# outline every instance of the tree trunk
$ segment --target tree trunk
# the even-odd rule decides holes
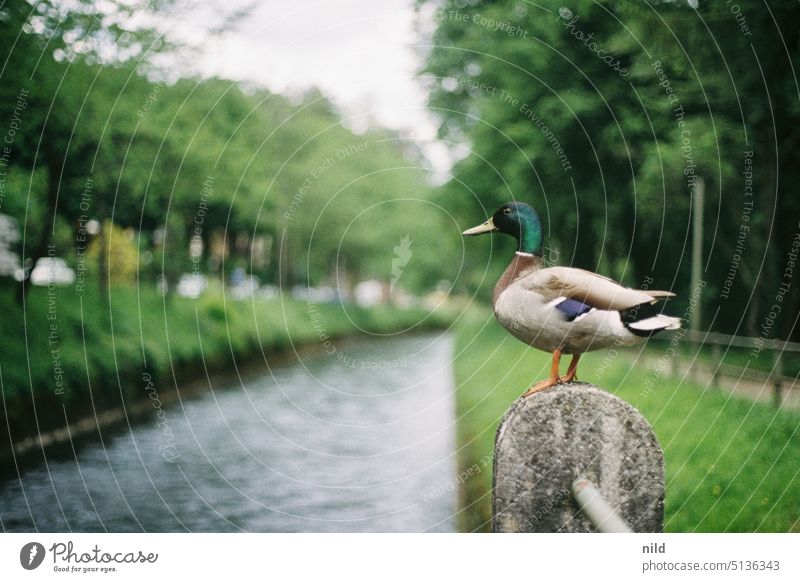
[[[23,266],[23,278],[17,289],[16,299],[21,305],[30,285],[30,273],[40,258],[46,257],[48,246],[52,238],[55,225],[56,211],[61,178],[64,166],[63,159],[50,153],[47,158],[47,200],[42,230],[32,248],[30,259],[31,271],[24,271],[26,257],[22,255],[21,259]]]

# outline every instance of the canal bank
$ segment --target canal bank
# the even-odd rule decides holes
[[[369,310],[341,304],[310,304],[294,300],[253,298],[240,301],[227,300],[220,292],[210,292],[195,300],[178,297],[161,298],[154,291],[116,289],[110,303],[88,293],[80,295],[60,289],[53,300],[44,289],[33,288],[28,296],[24,315],[15,309],[5,309],[4,332],[0,338],[0,387],[3,393],[0,414],[5,430],[0,431],[0,465],[8,469],[19,454],[41,456],[41,445],[57,444],[154,410],[179,398],[178,388],[195,391],[208,388],[210,378],[239,373],[243,367],[275,365],[300,353],[316,350],[342,358],[339,346],[347,337],[367,334],[373,337],[445,327],[450,317],[441,312],[431,313],[421,309],[398,309],[383,305]],[[0,295],[0,308],[13,301],[13,294]]]

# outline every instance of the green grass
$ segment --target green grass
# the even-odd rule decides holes
[[[800,414],[733,396],[720,390],[691,385],[669,377],[657,377],[655,370],[631,367],[631,354],[620,351],[615,358],[603,351],[584,355],[580,365],[581,379],[604,387],[635,406],[652,425],[665,453],[666,484],[665,530],[671,532],[777,532],[800,531]],[[550,355],[526,347],[501,329],[489,313],[476,312],[456,326],[456,369],[459,461],[461,472],[476,466],[482,470],[462,484],[460,526],[463,531],[487,531],[491,512],[491,455],[496,427],[506,408],[535,380],[546,377]],[[648,380],[658,380],[648,394],[643,388]],[[663,352],[654,345],[653,352],[660,356]]]
[[[440,310],[430,315],[422,309],[400,309],[384,306],[366,310],[333,304],[310,306],[305,303],[287,299],[226,301],[220,289],[210,290],[197,300],[178,297],[161,298],[152,287],[112,289],[109,303],[101,300],[93,285],[79,295],[73,287],[58,287],[51,299],[46,288],[31,288],[24,314],[11,289],[0,290],[3,332],[0,336],[0,371],[2,375],[2,398],[15,438],[36,432],[31,420],[34,407],[42,429],[64,423],[63,404],[72,418],[91,412],[90,395],[99,409],[119,405],[122,400],[146,398],[141,375],[148,372],[160,390],[174,387],[173,371],[179,381],[204,374],[204,366],[213,371],[232,370],[234,359],[237,363],[266,354],[268,358],[297,346],[311,345],[322,347],[325,340],[367,332],[380,334],[401,331],[417,324],[414,330],[447,325],[451,318]],[[56,376],[54,353],[62,373]]]

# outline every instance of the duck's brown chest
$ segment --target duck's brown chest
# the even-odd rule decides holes
[[[492,299],[493,307],[496,306],[499,297],[508,286],[518,278],[523,276],[540,267],[541,263],[541,258],[531,254],[517,252],[514,257],[494,287]]]

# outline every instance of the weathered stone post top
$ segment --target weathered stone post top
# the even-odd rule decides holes
[[[617,397],[590,384],[571,382],[553,387],[516,401],[506,413],[498,429],[495,444],[493,487],[493,530],[497,532],[567,532],[626,531],[626,527],[635,532],[660,532],[663,528],[664,476],[663,453],[651,428],[637,410]]]

